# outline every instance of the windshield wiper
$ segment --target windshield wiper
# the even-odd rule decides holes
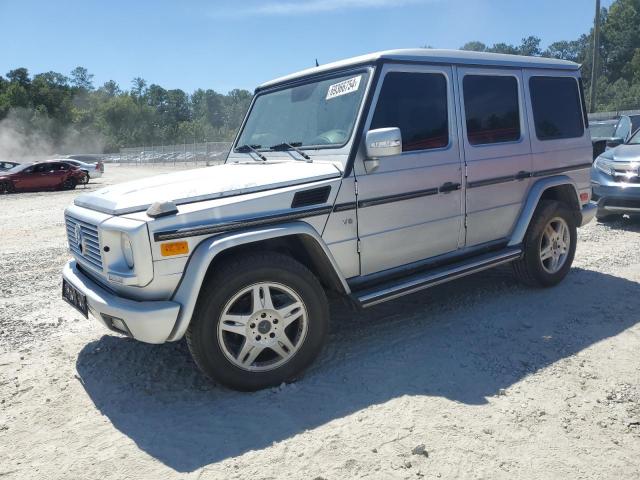
[[[244,153],[254,152],[262,161],[267,161],[267,158],[256,149],[263,147],[260,145],[253,145],[245,144],[240,146],[235,149],[237,152]]]
[[[284,142],[279,144],[271,146],[269,150],[278,151],[283,151],[294,150],[299,154],[306,160],[311,161],[311,157],[299,148],[302,144],[301,142],[292,142],[290,143]]]

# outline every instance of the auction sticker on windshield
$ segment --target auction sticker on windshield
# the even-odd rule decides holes
[[[326,99],[327,100],[357,91],[359,87],[361,79],[361,76],[358,76],[330,85],[327,92]]]

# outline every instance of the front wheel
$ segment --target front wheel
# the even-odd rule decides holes
[[[515,273],[519,280],[528,285],[544,287],[554,286],[564,279],[571,267],[575,253],[577,238],[576,222],[573,214],[565,204],[554,201],[543,201],[538,206],[526,234],[523,247],[523,257],[513,263]]]
[[[241,259],[230,261],[220,266],[203,286],[197,307],[186,335],[188,346],[197,365],[210,378],[234,389],[251,391],[295,380],[322,350],[328,327],[328,305],[324,291],[317,279],[307,268],[290,257],[277,253],[250,254]]]
[[[4,180],[6,181],[0,181],[0,194],[5,193],[13,193],[15,192],[15,188],[12,182],[8,180]]]

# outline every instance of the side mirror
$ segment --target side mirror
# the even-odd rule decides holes
[[[396,127],[376,129],[368,131],[365,138],[366,152],[365,167],[368,173],[375,171],[379,166],[379,158],[402,154],[402,138],[400,129]]]
[[[622,138],[616,137],[608,140],[607,139],[606,146],[606,147],[610,148],[614,148],[624,143],[624,140]]]

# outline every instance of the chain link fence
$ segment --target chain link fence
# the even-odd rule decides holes
[[[607,112],[603,112],[589,113],[588,116],[589,120],[593,121],[602,120],[616,119],[622,115],[636,115],[640,114],[640,110],[636,109],[637,110],[626,110]]]
[[[134,165],[181,165],[185,164],[206,165],[212,165],[222,163],[226,160],[231,146],[231,142],[196,142],[192,143],[187,143],[171,145],[156,145],[121,148],[119,154],[112,154],[107,159],[108,161]]]

